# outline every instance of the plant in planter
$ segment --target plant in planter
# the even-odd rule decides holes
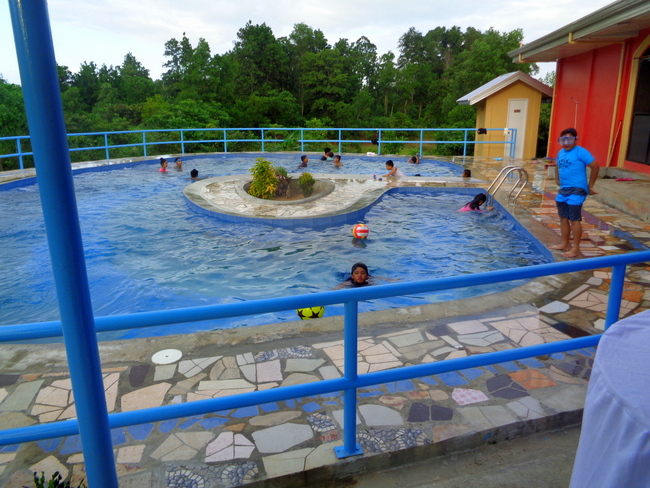
[[[253,175],[253,179],[250,185],[248,192],[251,195],[258,198],[267,199],[273,199],[276,195],[278,184],[278,179],[274,168],[271,162],[263,158],[257,158],[256,163],[250,171]]]
[[[276,189],[276,196],[289,196],[289,192],[290,184],[292,178],[288,174],[286,168],[282,167],[277,167],[279,168],[275,168],[276,177],[278,182]]]
[[[315,183],[315,180],[311,174],[307,172],[303,172],[299,178],[298,181],[304,197],[309,197],[313,192],[314,187]]]

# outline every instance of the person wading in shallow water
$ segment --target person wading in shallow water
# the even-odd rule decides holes
[[[561,244],[549,246],[550,249],[565,251],[562,256],[569,258],[582,257],[580,250],[580,243],[582,235],[581,210],[587,195],[596,194],[594,187],[599,171],[599,166],[589,151],[582,147],[577,145],[577,131],[571,127],[562,131],[559,140],[562,147],[557,156],[556,184],[558,185],[558,193],[556,199],[556,203],[560,220]],[[592,170],[587,181],[587,168]]]

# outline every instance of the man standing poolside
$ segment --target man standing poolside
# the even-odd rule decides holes
[[[563,146],[557,157],[556,182],[558,186],[558,193],[556,199],[556,203],[560,219],[561,239],[561,244],[548,247],[552,249],[566,251],[561,255],[568,258],[581,257],[580,244],[582,235],[581,210],[587,195],[597,193],[593,188],[599,174],[599,167],[591,154],[585,149],[577,145],[577,131],[572,128],[563,130],[558,142]],[[588,182],[587,179],[587,167],[591,169]]]

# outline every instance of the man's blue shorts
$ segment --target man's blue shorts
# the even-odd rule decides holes
[[[587,196],[574,194],[568,195],[564,195],[558,194],[556,197],[556,204],[558,211],[559,218],[565,218],[571,221],[581,221],[581,208]]]

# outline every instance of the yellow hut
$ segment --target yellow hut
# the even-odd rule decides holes
[[[516,142],[514,154],[516,158],[530,159],[535,157],[536,151],[541,104],[551,100],[553,93],[553,89],[522,71],[502,75],[457,100],[460,105],[477,105],[476,125],[477,129],[475,156],[486,157],[506,157],[510,155],[510,148],[508,144],[484,144],[480,142],[503,142],[511,140],[513,133],[512,129],[516,129]]]

